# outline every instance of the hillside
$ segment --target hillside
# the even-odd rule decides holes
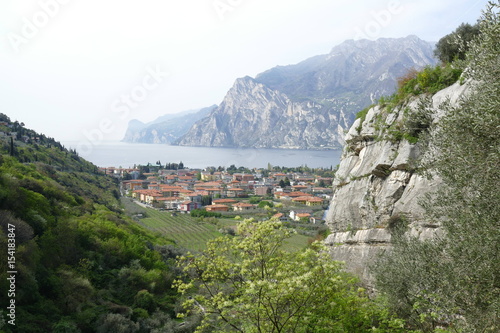
[[[276,67],[258,75],[254,78],[246,77],[238,79],[218,107],[213,110],[207,117],[195,123],[189,131],[176,142],[180,145],[195,146],[279,148],[326,149],[340,148],[343,144],[343,132],[348,129],[354,120],[355,113],[382,96],[392,94],[396,86],[396,78],[402,75],[410,68],[420,68],[436,62],[432,54],[432,45],[413,36],[395,39],[380,39],[376,41],[347,41],[333,48],[329,54],[313,57],[295,65]]]
[[[167,240],[158,237],[137,225],[123,213],[119,201],[119,190],[115,179],[97,173],[97,167],[79,157],[75,151],[69,151],[55,140],[25,128],[22,123],[12,122],[6,115],[0,114],[0,248],[5,249],[9,243],[9,260],[0,260],[0,276],[1,310],[0,329],[4,332],[76,332],[115,331],[116,325],[137,330],[176,326],[172,321],[177,293],[170,288],[174,275],[173,260],[178,252]]]

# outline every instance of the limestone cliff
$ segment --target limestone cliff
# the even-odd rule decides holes
[[[456,104],[462,95],[467,92],[469,85],[457,83],[431,96],[420,96],[396,107],[378,105],[370,108],[365,116],[356,120],[345,137],[346,144],[333,186],[334,192],[327,215],[327,223],[332,232],[326,240],[334,260],[345,261],[348,270],[357,274],[366,282],[370,283],[369,266],[380,252],[390,246],[391,237],[389,225],[403,221],[408,222],[410,232],[423,238],[431,237],[439,230],[439,226],[427,223],[423,218],[423,209],[418,202],[425,194],[435,190],[440,183],[438,179],[428,179],[416,172],[421,154],[421,146],[416,128],[428,127],[442,116],[441,105],[446,101]]]

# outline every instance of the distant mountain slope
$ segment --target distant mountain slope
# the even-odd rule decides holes
[[[133,143],[163,143],[170,144],[172,143],[187,132],[195,122],[207,116],[216,106],[215,105],[201,109],[185,111],[180,113],[164,115],[151,122],[145,124],[138,120],[131,120],[125,135],[122,141]]]
[[[394,39],[382,38],[375,41],[365,40],[354,41],[349,40],[333,48],[329,54],[313,57],[295,65],[278,66],[256,76],[257,81],[286,94],[293,100],[335,98],[344,95],[352,97],[352,94],[361,94],[360,99],[374,102],[371,98],[394,93],[396,79],[404,74],[411,67],[420,68],[437,62],[433,56],[433,44],[422,40],[415,36]]]
[[[437,62],[433,57],[433,45],[414,36],[405,37],[407,38],[351,41],[347,41],[333,48],[329,54],[313,57],[295,65],[276,67],[258,75],[255,79],[247,77],[238,80],[229,91],[220,106],[214,109],[209,116],[199,121],[182,137],[176,142],[180,145],[201,146],[325,149],[323,148],[339,148],[343,143],[343,131],[348,129],[354,120],[354,114],[372,103],[381,96],[393,94],[396,86],[396,78],[401,76],[410,68],[419,68]]]

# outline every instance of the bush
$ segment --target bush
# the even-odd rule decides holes
[[[214,217],[218,218],[222,216],[222,214],[221,213],[213,212],[209,212],[205,210],[201,209],[195,209],[190,212],[190,216],[195,217],[204,217],[202,218],[210,217]]]

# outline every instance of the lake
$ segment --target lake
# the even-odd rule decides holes
[[[265,168],[269,163],[274,166],[285,166],[289,167],[306,166],[315,168],[320,167],[329,168],[340,163],[341,150],[311,150],[232,148],[193,147],[179,146],[171,146],[163,144],[136,144],[120,142],[104,142],[92,147],[89,152],[79,152],[80,156],[101,167],[131,167],[135,165],[151,163],[155,164],[159,160],[162,164],[183,162],[186,167],[195,168],[204,168],[208,166],[222,166],[227,167],[233,164],[238,167],[242,166],[250,168]],[[78,147],[78,142],[62,142],[66,148],[73,148]]]

